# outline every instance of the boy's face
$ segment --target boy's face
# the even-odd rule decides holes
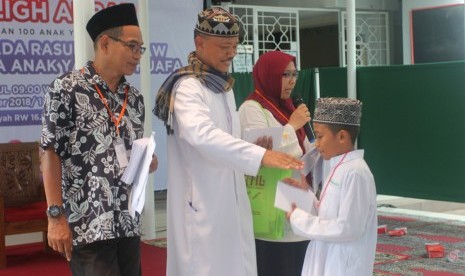
[[[317,149],[325,160],[329,160],[333,157],[340,155],[346,152],[345,147],[344,138],[342,132],[344,131],[340,131],[335,134],[330,130],[326,124],[322,124],[314,122],[313,125],[316,138],[315,144]]]

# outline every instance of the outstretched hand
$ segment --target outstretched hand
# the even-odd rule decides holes
[[[302,161],[291,156],[287,154],[275,151],[270,150],[266,150],[262,160],[262,165],[266,166],[267,167],[273,167],[277,168],[286,169],[301,170],[303,167],[303,163]]]

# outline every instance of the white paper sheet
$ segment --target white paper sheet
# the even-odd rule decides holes
[[[129,160],[129,164],[122,178],[122,181],[129,184],[132,184],[131,191],[128,204],[129,212],[132,217],[135,217],[135,212],[141,213],[145,203],[145,189],[148,179],[149,171],[149,167],[152,160],[152,157],[155,151],[156,143],[154,139],[154,131],[151,136],[146,138],[142,138],[134,141],[130,159]]]
[[[315,167],[318,163],[321,158],[321,156],[319,152],[316,147],[311,147],[301,158],[301,159],[304,163],[304,169],[303,167],[302,172],[305,176],[306,175],[312,172]]]
[[[306,190],[292,186],[281,181],[278,181],[275,198],[274,207],[278,208],[287,212],[291,211],[292,207],[292,203],[295,203],[298,208],[303,210],[311,214],[316,214],[316,210],[314,207],[314,203],[318,202],[315,196],[310,190]]]
[[[311,173],[312,177],[312,186],[311,188],[313,193],[317,193],[319,188],[319,184],[323,182],[324,178],[323,163],[324,161],[321,155],[314,145],[300,158],[304,163],[304,167],[301,172],[305,175]]]
[[[254,129],[248,128],[244,129],[242,136],[242,139],[248,142],[253,143],[260,137],[265,136],[271,136],[273,140],[273,149],[277,149],[280,148],[282,139],[283,127],[270,127],[266,128],[252,128]]]

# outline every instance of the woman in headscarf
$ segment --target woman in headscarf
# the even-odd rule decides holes
[[[272,51],[264,54],[258,59],[253,69],[254,90],[239,108],[239,113],[242,130],[249,128],[262,128],[282,126],[283,130],[280,148],[274,150],[285,152],[298,158],[311,149],[311,145],[302,127],[310,121],[310,113],[305,103],[295,107],[290,97],[297,80],[298,73],[294,56],[278,51]],[[258,273],[259,276],[274,275],[281,275],[292,276],[301,274],[306,249],[309,241],[293,233],[287,220],[284,224],[284,237],[278,240],[265,239],[256,237],[256,246]]]

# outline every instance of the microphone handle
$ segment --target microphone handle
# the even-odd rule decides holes
[[[312,128],[310,124],[311,123],[308,123],[303,126],[304,128],[304,130],[308,138],[311,143],[314,143],[315,139],[315,136]]]
[[[312,128],[310,123],[308,123],[303,126],[305,131],[306,135],[311,143],[312,143],[315,141],[315,137],[314,132]],[[302,104],[305,104],[303,100],[300,96],[297,96],[291,99],[295,107],[297,107]]]

